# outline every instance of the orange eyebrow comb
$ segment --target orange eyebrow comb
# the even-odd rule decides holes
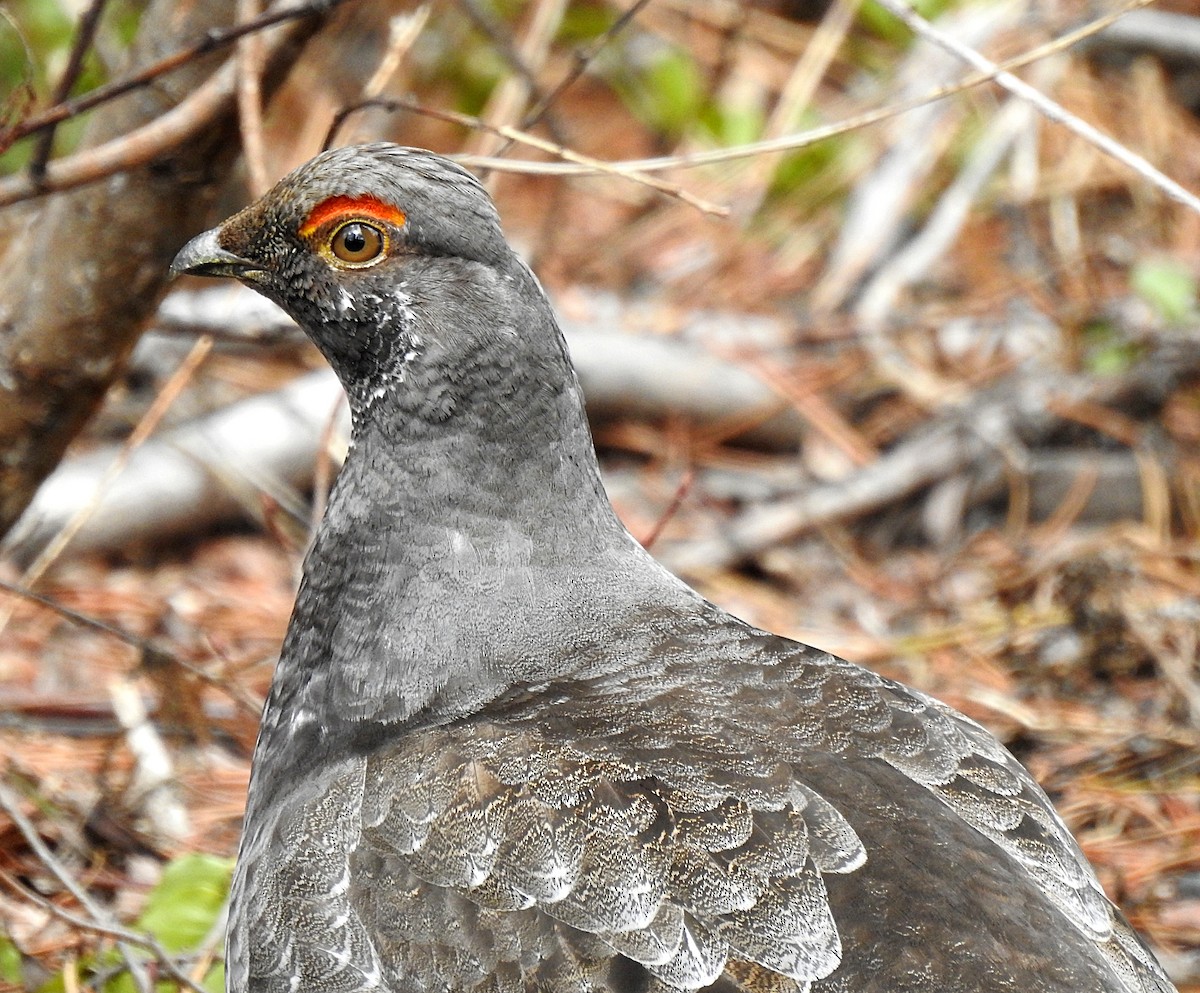
[[[306,238],[328,223],[343,216],[347,219],[375,220],[399,227],[406,222],[406,214],[399,209],[372,196],[355,197],[339,195],[325,200],[313,208],[299,229],[300,236]]]

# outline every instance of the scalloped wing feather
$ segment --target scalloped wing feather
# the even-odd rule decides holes
[[[741,645],[723,646],[710,667],[651,666],[578,684],[570,697],[551,686],[497,704],[471,721],[415,733],[353,765],[321,796],[303,798],[300,816],[276,839],[270,864],[253,865],[254,883],[238,882],[250,908],[240,931],[272,936],[244,950],[231,946],[231,989],[237,989],[238,957],[248,957],[253,990],[444,989],[449,976],[465,992],[528,990],[593,993],[631,989],[627,969],[636,962],[659,993],[704,989],[772,993],[823,988],[842,960],[841,937],[824,878],[855,874],[870,856],[838,806],[805,780],[805,756],[851,754],[885,762],[1017,861],[1101,953],[1131,993],[1168,993],[1171,988],[1141,943],[1108,903],[1075,842],[1027,773],[981,728],[943,705],[857,667],[778,640],[743,637]],[[747,699],[767,673],[779,681],[772,694],[757,693],[754,706],[712,707],[719,698]]]

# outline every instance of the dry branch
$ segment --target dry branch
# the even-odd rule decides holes
[[[295,490],[310,482],[320,436],[339,399],[340,388],[331,373],[324,371],[304,376],[278,392],[249,399],[199,421],[152,438],[131,455],[125,470],[112,481],[70,546],[72,552],[125,549],[150,540],[191,532],[239,514],[260,512],[263,494],[279,505],[299,510]],[[9,537],[8,549],[20,559],[29,559],[57,535],[78,510],[89,503],[120,449],[107,448],[65,461],[42,486],[35,499]]]
[[[310,485],[323,431],[338,405],[341,390],[331,372],[321,371],[301,377],[279,391],[252,398],[147,441],[130,456],[127,467],[97,500],[90,518],[70,546],[73,552],[119,549],[196,530],[231,517],[260,514],[263,496],[299,515],[302,511],[295,492]],[[774,449],[798,447],[803,422],[772,389],[752,373],[695,345],[673,339],[621,334],[571,321],[565,327],[593,418],[638,417],[657,420],[674,413],[709,429],[735,424],[748,426],[737,435],[753,444]],[[6,550],[24,562],[34,557],[93,497],[120,449],[115,446],[70,459],[47,480],[5,544]],[[162,309],[170,326],[209,329],[233,312],[247,323],[247,337],[279,333],[292,322],[249,290],[219,290],[172,294]]]
[[[237,149],[233,89],[214,104],[206,127],[182,134],[179,141],[134,170],[111,176],[103,185],[42,200],[23,217],[24,231],[11,238],[0,278],[0,442],[5,448],[0,470],[0,534],[12,525],[115,378],[162,290],[172,253],[202,225],[214,181],[226,172]],[[210,95],[205,83],[215,69],[211,57],[188,62],[150,87],[137,90],[95,112],[83,146],[111,146],[124,136],[169,114],[199,90]],[[146,10],[130,62],[143,64],[176,47],[178,37],[198,37],[230,23],[234,4],[225,0],[200,5],[158,0]],[[319,19],[275,30],[264,85],[274,87]]]
[[[1064,401],[1115,404],[1130,396],[1162,400],[1182,379],[1200,374],[1200,354],[1185,344],[1164,345],[1127,374],[1105,378],[1040,370],[1017,373],[917,430],[870,465],[839,482],[816,485],[788,499],[749,509],[716,536],[701,541],[662,549],[659,555],[675,570],[692,574],[736,566],[777,544],[785,543],[803,532],[830,523],[851,520],[894,503],[968,470],[972,476],[1002,476],[1011,450],[1043,442],[1062,422],[1053,409]]]
[[[1089,521],[1135,518],[1143,509],[1138,455],[1129,449],[1105,452],[1084,448],[1032,450],[1063,424],[1064,410],[1077,402],[1114,403],[1130,396],[1153,403],[1183,377],[1200,371],[1200,360],[1183,349],[1165,349],[1127,375],[1102,379],[1038,370],[1015,374],[979,397],[949,409],[845,480],[785,492],[764,504],[761,485],[726,480],[726,495],[753,503],[720,537],[664,549],[663,556],[676,569],[694,572],[735,565],[808,529],[878,511],[925,489],[953,483],[955,505],[931,504],[931,511],[954,519],[926,521],[935,537],[958,533],[962,509],[1002,494],[1012,453],[1032,449],[1019,459],[1030,497],[1028,512],[1037,520],[1052,519],[1082,478],[1092,479],[1073,513]],[[350,430],[338,383],[328,370],[304,375],[280,390],[245,400],[147,441],[101,495],[96,494],[122,450],[116,445],[68,460],[47,481],[3,548],[18,561],[28,561],[53,540],[84,505],[92,505],[91,517],[69,546],[72,553],[122,551],[139,544],[160,542],[238,517],[261,517],[265,502],[306,520],[301,492],[309,487],[333,416],[339,418],[334,434],[343,440]],[[773,389],[749,371],[690,343],[568,324],[568,338],[594,422],[628,418],[659,420],[674,415],[708,431],[729,424],[756,424],[739,436],[745,442],[774,450],[799,448],[805,428],[802,419]],[[234,306],[243,291],[176,294],[165,309],[175,325],[211,326],[215,313]],[[253,310],[249,337],[288,321],[267,304]]]

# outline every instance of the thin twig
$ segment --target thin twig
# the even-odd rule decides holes
[[[60,77],[52,97],[53,104],[59,104],[66,100],[78,79],[86,55],[92,45],[107,0],[93,0],[80,19],[67,64]],[[27,169],[31,178],[36,182],[43,176],[52,150],[56,126],[52,124],[41,133],[32,153]]]
[[[674,518],[682,506],[687,495],[695,483],[696,475],[696,470],[694,466],[689,466],[684,473],[673,494],[671,501],[658,518],[648,533],[640,542],[646,550],[650,550],[661,535],[670,521]]]
[[[234,662],[222,655],[211,640],[205,639],[206,646],[221,663],[220,670],[215,672],[187,661],[156,641],[133,633],[122,628],[78,611],[52,598],[25,587],[0,578],[0,589],[15,597],[22,598],[51,610],[70,622],[102,633],[138,650],[142,668],[152,665],[169,665],[177,667],[223,693],[248,714],[257,718],[261,713],[261,701],[256,701],[238,684],[225,678],[227,668]]]
[[[187,812],[176,789],[173,761],[162,736],[152,723],[135,680],[126,675],[111,679],[108,688],[113,713],[124,732],[125,745],[133,759],[132,775],[125,788],[124,802],[135,814],[145,819],[159,837],[179,844],[190,831]],[[177,679],[170,682],[164,679],[157,687],[163,695],[178,687]],[[203,721],[198,713],[193,726],[206,731]]]
[[[116,173],[140,167],[173,148],[209,124],[232,95],[235,82],[234,66],[230,64],[223,67],[177,106],[142,127],[105,143],[49,162],[42,177],[36,182],[24,173],[0,179],[0,207],[54,192],[60,192],[102,180]]]
[[[18,584],[0,578],[0,589],[15,597],[25,599],[38,604],[56,613],[75,624],[92,629],[121,641],[144,652],[154,648],[153,644],[144,638],[94,617],[82,613],[52,598]]]
[[[764,360],[752,360],[748,365],[765,383],[786,400],[811,428],[841,452],[857,469],[874,462],[879,456],[879,450],[837,410],[817,384],[801,384],[778,368],[775,364]]]
[[[1066,110],[1063,106],[969,47],[963,45],[933,25],[901,0],[880,0],[881,5],[917,34],[948,51],[988,76],[1007,91],[1031,104],[1046,118],[1063,126],[1082,139],[1129,168],[1174,200],[1200,214],[1200,198],[1160,171],[1147,160],[1092,125]]]
[[[202,631],[201,636],[205,646],[220,664],[212,669],[196,665],[176,656],[169,657],[172,663],[214,689],[226,695],[238,707],[257,722],[263,711],[263,699],[256,698],[230,676],[231,671],[235,673],[259,664],[265,660],[261,655],[253,655],[237,660],[226,657],[208,635]]]
[[[153,935],[140,933],[112,923],[105,923],[78,916],[22,885],[6,871],[0,868],[0,880],[20,898],[29,902],[74,928],[130,945],[140,947],[151,953],[156,962],[171,979],[193,993],[208,993],[199,984],[180,969],[176,961]],[[0,787],[0,802],[11,815],[11,810],[5,800],[2,787]]]
[[[98,87],[74,99],[58,103],[0,133],[0,146],[5,146],[82,113],[131,91],[148,85],[161,76],[177,69],[199,57],[231,45],[242,37],[290,21],[328,12],[346,0],[310,0],[305,4],[270,10],[252,21],[223,30],[207,32],[203,38],[124,78]]]
[[[133,452],[152,434],[167,411],[193,376],[213,346],[212,338],[206,335],[197,339],[188,354],[165,384],[154,401],[124,443],[118,455],[110,465],[96,492],[39,555],[22,576],[22,585],[33,588],[36,584],[87,521],[98,506],[106,488],[124,468]],[[0,631],[4,627],[10,614],[6,614],[0,621]]]
[[[796,63],[765,125],[763,137],[774,138],[790,132],[799,122],[836,54],[840,49],[861,5],[862,0],[835,0],[827,9],[810,43]],[[770,188],[769,179],[776,163],[762,158],[751,165],[740,185],[744,192],[738,198],[738,215],[749,219],[757,212]]]
[[[543,166],[565,165],[564,174],[606,174],[628,179],[679,199],[703,212],[717,216],[726,216],[729,212],[727,208],[690,194],[677,185],[645,174],[622,163],[606,162],[592,158],[508,126],[489,125],[474,116],[425,106],[410,98],[364,100],[341,109],[335,117],[325,142],[327,148],[348,117],[359,110],[375,107],[390,111],[405,110],[468,127],[487,131],[559,157],[564,162],[554,163],[521,161],[532,169],[512,168],[513,161],[486,156],[458,155],[452,157],[463,164],[512,172],[552,173],[557,170],[537,168]]]
[[[423,3],[407,15],[395,15],[389,21],[389,36],[385,50],[378,64],[362,90],[362,97],[368,99],[378,97],[396,73],[427,24],[430,13],[430,3]]]
[[[237,41],[237,63],[238,67],[237,100],[239,120],[244,159],[246,164],[249,190],[253,198],[261,196],[270,186],[266,165],[265,144],[263,133],[262,76],[265,59],[265,49],[262,34],[247,34]],[[261,15],[261,0],[238,0],[238,20],[248,24]]]
[[[537,97],[541,93],[536,74],[542,67],[549,54],[551,44],[566,12],[567,0],[537,0],[524,35],[516,51],[526,72],[504,79],[490,97],[482,115],[484,121],[492,125],[519,125],[531,96]],[[558,144],[565,144],[561,132],[551,126],[551,135]]]
[[[523,83],[527,93],[540,100],[543,93],[534,71],[529,62],[528,53],[517,48],[511,36],[492,13],[476,0],[459,0],[459,4],[471,22],[482,32],[513,71],[509,79]],[[561,143],[566,140],[553,120],[546,122],[552,137]],[[505,89],[502,82],[500,89]]]
[[[425,28],[430,14],[430,3],[423,3],[409,14],[392,16],[389,21],[388,40],[383,54],[373,73],[361,89],[357,106],[378,98],[391,81]],[[350,112],[343,109],[335,118],[335,122],[326,133],[322,150],[328,149]],[[351,129],[347,141],[362,140],[355,129]]]
[[[627,9],[592,43],[586,51],[577,54],[571,68],[556,85],[539,99],[520,123],[521,130],[529,130],[541,121],[547,112],[564,92],[578,80],[591,64],[616,36],[626,28],[650,0],[637,0]],[[508,149],[502,148],[497,154],[502,155]]]
[[[109,928],[117,927],[106,912],[94,901],[89,893],[77,882],[43,842],[39,833],[20,808],[20,804],[11,795],[4,784],[0,782],[0,806],[18,829],[39,860],[88,912],[96,921]],[[128,946],[133,943],[122,938],[117,940],[117,947],[139,990],[149,991],[151,987],[144,970]],[[194,986],[184,976],[181,980],[190,987]]]
[[[24,119],[35,99],[33,80],[33,68],[35,61],[31,45],[23,30],[7,7],[0,4],[0,19],[12,33],[20,44],[23,56],[23,63],[20,75],[20,80],[13,83],[10,90],[0,101],[0,153],[6,152],[11,144],[11,139],[7,139],[7,121],[14,118]],[[15,67],[11,71],[15,77]]]

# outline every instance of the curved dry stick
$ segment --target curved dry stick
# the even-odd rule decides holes
[[[40,181],[25,174],[18,174],[0,181],[0,207],[54,192],[60,192],[102,180],[116,173],[133,169],[148,163],[198,132],[213,120],[232,97],[236,83],[236,66],[229,61],[189,97],[151,123],[102,145],[49,162]]]
[[[1129,0],[1120,9],[1096,19],[1078,29],[995,66],[994,70],[973,73],[954,83],[932,89],[918,97],[890,104],[820,127],[775,138],[705,151],[601,164],[604,168],[567,161],[560,162],[502,159],[477,156],[456,156],[456,160],[470,166],[531,175],[586,175],[627,170],[648,173],[726,163],[761,154],[789,152],[887,120],[935,101],[966,91],[996,78],[997,74],[1017,69],[1068,48],[1098,33],[1129,12],[1149,5],[1156,0]]]
[[[54,90],[53,102],[57,104],[67,101],[82,69],[84,57],[93,44],[100,19],[108,0],[93,0],[81,17],[66,66],[62,72]],[[29,174],[36,178],[42,176],[52,151],[56,125],[52,124],[41,132],[27,167]]]
[[[242,37],[290,21],[330,11],[345,0],[311,0],[305,5],[271,10],[252,21],[221,31],[209,32],[199,41],[179,50],[125,78],[98,87],[74,99],[56,104],[0,133],[0,147],[7,147],[15,142],[141,87],[203,55],[214,52],[233,43]]]
[[[703,574],[738,565],[819,525],[856,518],[909,496],[974,465],[1001,463],[1010,438],[1037,442],[1060,424],[1062,406],[1084,400],[1117,405],[1130,395],[1165,394],[1173,385],[1195,375],[1200,364],[1193,351],[1176,343],[1162,343],[1153,355],[1122,377],[1098,380],[1088,374],[1064,375],[1054,371],[1013,376],[992,386],[987,393],[915,431],[869,465],[836,482],[816,484],[785,499],[748,509],[722,529],[718,536],[665,548],[658,556],[672,571]]]
[[[1152,184],[1169,197],[1200,215],[1200,198],[1160,171],[1147,160],[1078,116],[1069,112],[1060,104],[982,55],[945,34],[901,0],[878,0],[884,7],[913,31],[959,58],[979,71],[987,74],[1001,87],[1032,106],[1046,118],[1064,127],[1105,154],[1115,159]]]

